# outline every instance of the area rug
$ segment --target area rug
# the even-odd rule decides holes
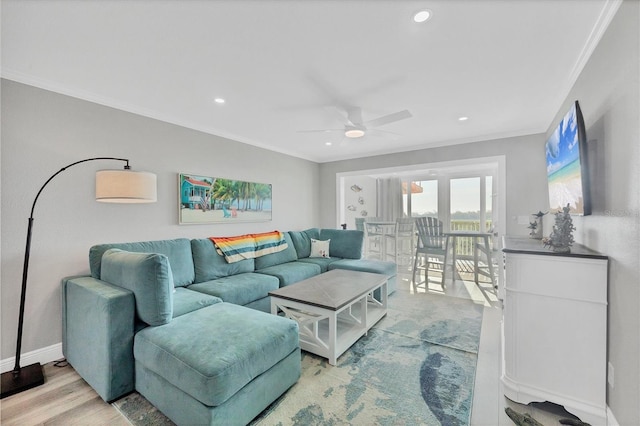
[[[398,291],[390,297],[387,316],[339,358],[336,366],[329,365],[326,359],[302,351],[302,374],[299,381],[252,422],[254,426],[287,425],[406,425],[469,425],[483,307],[468,300],[439,295],[425,294],[412,295],[407,292]],[[136,392],[115,402],[115,406],[134,426],[169,425],[173,424]]]

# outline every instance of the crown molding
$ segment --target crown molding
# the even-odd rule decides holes
[[[623,0],[608,0],[604,5],[599,16],[586,41],[570,74],[569,81],[569,88],[573,87],[578,78],[600,41],[616,13],[623,2]]]
[[[313,162],[318,162],[318,160],[289,150],[275,148],[266,144],[248,139],[244,137],[193,123],[163,114],[153,110],[143,108],[125,103],[90,92],[67,87],[61,84],[45,79],[40,78],[4,67],[0,69],[0,76],[4,79],[12,81],[89,102],[171,124],[230,140],[234,142],[239,142],[270,151]]]

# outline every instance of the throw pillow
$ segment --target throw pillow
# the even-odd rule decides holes
[[[311,258],[315,257],[330,258],[329,248],[330,244],[330,240],[318,240],[311,238],[311,249],[310,256]]]

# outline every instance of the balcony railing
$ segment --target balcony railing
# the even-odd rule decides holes
[[[480,220],[451,220],[451,225],[450,227],[451,231],[480,231]],[[473,256],[473,238],[458,237],[456,240],[456,255],[460,257]],[[491,220],[486,220],[486,229],[491,229],[492,225]]]

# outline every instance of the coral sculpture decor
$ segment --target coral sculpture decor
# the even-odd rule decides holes
[[[572,219],[569,213],[570,209],[570,205],[568,203],[567,206],[563,207],[562,211],[555,214],[555,223],[552,231],[549,237],[542,240],[545,247],[550,247],[554,252],[563,253],[569,253],[574,240],[572,233],[576,228],[573,226]]]

